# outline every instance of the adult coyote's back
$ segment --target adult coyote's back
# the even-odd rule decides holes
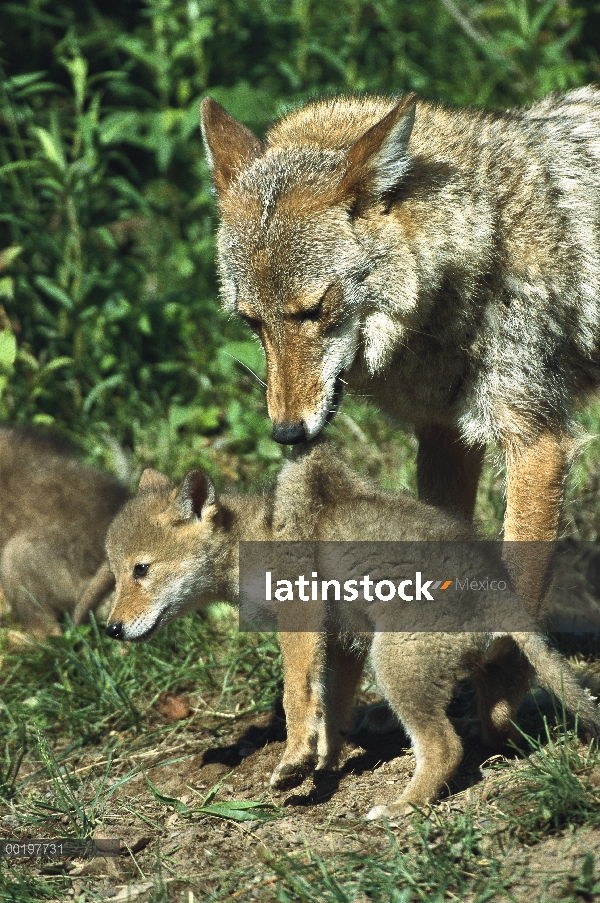
[[[344,382],[366,388],[384,410],[415,431],[419,439],[418,480],[421,497],[472,514],[485,443],[497,440],[505,450],[509,472],[505,539],[551,540],[556,535],[571,446],[573,409],[599,381],[600,316],[600,90],[591,87],[548,98],[527,110],[496,112],[445,109],[414,98],[338,98],[310,104],[277,122],[262,142],[208,97],[203,103],[203,129],[220,208],[219,259],[225,304],[243,316],[262,340],[268,364],[268,402],[275,440],[292,443],[318,434],[340,403]],[[542,557],[521,587],[534,610],[540,595],[544,568]]]

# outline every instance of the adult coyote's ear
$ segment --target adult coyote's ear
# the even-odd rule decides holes
[[[225,191],[242,166],[261,154],[265,148],[262,142],[247,128],[230,115],[222,106],[210,97],[205,97],[201,104],[201,127],[208,159],[216,192],[221,193]]]
[[[354,142],[347,153],[347,169],[343,185],[348,194],[356,197],[366,191],[380,196],[394,188],[409,168],[410,160],[407,148],[415,120],[416,102],[414,95],[410,95],[401,101],[385,116]]]

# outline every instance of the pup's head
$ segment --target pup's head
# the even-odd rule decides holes
[[[106,632],[112,639],[143,640],[178,615],[195,609],[209,602],[224,598],[226,561],[224,553],[226,534],[222,528],[223,510],[216,498],[213,485],[208,477],[199,470],[191,470],[177,488],[167,477],[149,468],[143,472],[138,492],[121,510],[109,527],[106,543],[110,567],[116,577],[116,593]]]
[[[304,109],[302,128],[305,137],[300,144],[286,132],[286,120],[273,128],[264,144],[213,100],[207,97],[202,104],[202,129],[222,219],[219,237],[219,261],[225,305],[243,317],[263,343],[268,371],[267,403],[273,426],[273,439],[288,444],[313,438],[334,415],[341,401],[345,372],[350,368],[360,346],[367,366],[374,373],[387,363],[390,323],[381,302],[382,285],[389,292],[389,276],[385,271],[385,254],[372,226],[373,215],[384,215],[388,195],[410,167],[407,147],[415,115],[414,99],[406,98],[381,118],[381,103],[374,104],[368,121],[373,123],[357,141],[340,134],[338,148],[324,147],[321,132],[327,119],[327,103]]]

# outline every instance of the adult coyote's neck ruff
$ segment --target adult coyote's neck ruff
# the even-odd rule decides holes
[[[384,410],[417,433],[419,491],[424,498],[472,514],[485,443],[496,440],[506,450],[508,469],[507,539],[551,540],[556,534],[570,449],[571,420],[578,401],[600,382],[599,358],[600,314],[600,89],[586,88],[544,100],[529,109],[495,113],[445,109],[414,98],[337,98],[311,104],[278,121],[262,142],[208,97],[202,104],[202,126],[220,208],[219,261],[225,304],[240,314],[261,338],[268,364],[267,398],[275,440],[293,443],[317,435],[339,406],[344,384],[365,386]],[[530,572],[529,597],[539,596],[542,564],[537,578]]]

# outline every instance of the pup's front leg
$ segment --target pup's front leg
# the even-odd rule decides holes
[[[563,502],[565,481],[573,451],[573,441],[563,435],[546,432],[529,444],[514,441],[505,448],[507,465],[507,502],[504,535],[504,557],[516,590],[531,614],[538,621],[543,618],[544,598],[547,591],[549,564],[558,533]]]
[[[324,714],[323,703],[323,672],[326,656],[326,635],[319,632],[279,632],[279,642],[282,653],[284,676],[284,708],[286,717],[287,741],[284,756],[270,778],[273,789],[283,789],[301,782],[317,763],[317,746]]]

